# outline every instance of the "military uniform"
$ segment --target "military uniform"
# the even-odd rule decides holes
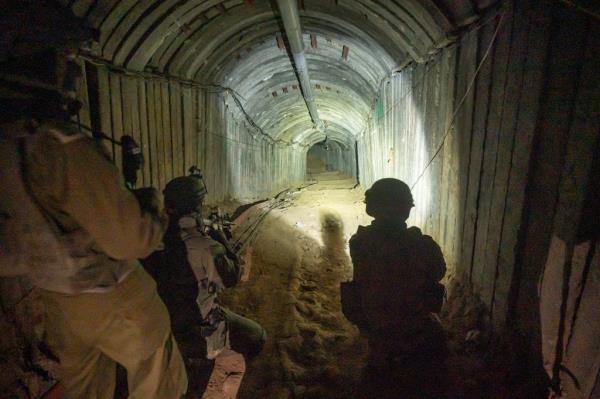
[[[354,281],[360,315],[350,316],[369,341],[370,356],[363,380],[363,397],[368,398],[376,392],[378,398],[413,397],[411,389],[416,389],[414,397],[438,397],[434,396],[422,396],[429,387],[421,385],[432,370],[442,368],[445,355],[445,343],[443,331],[439,323],[431,315],[439,299],[439,281],[443,278],[446,268],[440,248],[429,236],[423,235],[417,227],[408,228],[402,220],[376,220],[368,227],[360,227],[350,241],[350,252],[354,267]],[[437,299],[430,296],[438,295]]]
[[[50,347],[59,356],[62,370],[61,383],[66,390],[65,398],[112,398],[114,393],[116,361],[127,369],[130,398],[180,398],[186,391],[187,379],[179,351],[170,331],[168,314],[155,289],[155,284],[135,259],[146,256],[160,243],[163,229],[159,222],[142,213],[134,196],[121,184],[118,171],[104,156],[94,142],[63,125],[50,123],[40,127],[35,134],[35,139],[27,142],[24,155],[25,178],[37,203],[60,229],[73,257],[88,260],[67,276],[44,283],[43,278],[37,281],[46,310],[46,340]]]
[[[181,345],[190,378],[191,394],[200,395],[205,399],[228,399],[236,397],[246,368],[246,361],[257,355],[264,344],[266,334],[263,328],[253,321],[240,316],[226,309],[218,303],[218,294],[226,288],[233,287],[240,281],[240,266],[238,262],[230,258],[222,245],[205,234],[198,223],[199,215],[194,212],[172,221],[164,239],[164,248],[154,254],[143,262],[145,267],[156,279],[161,296],[172,314],[172,326],[176,339]]]

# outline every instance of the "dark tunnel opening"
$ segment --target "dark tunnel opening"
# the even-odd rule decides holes
[[[407,222],[438,245],[445,262],[443,307],[432,313],[447,337],[443,372],[447,398],[535,398],[562,391],[562,397],[600,398],[600,350],[595,343],[600,333],[600,255],[597,237],[600,101],[600,7],[585,0],[213,0],[25,0],[0,4],[0,137],[2,190],[0,196],[0,330],[0,397],[61,398],[68,381],[87,380],[75,374],[105,363],[109,375],[120,351],[65,373],[44,337],[44,319],[51,308],[56,322],[60,298],[44,296],[52,271],[39,278],[39,268],[14,270],[19,259],[46,259],[38,244],[44,240],[74,253],[89,244],[83,252],[106,257],[116,288],[131,280],[119,265],[142,257],[128,241],[158,239],[153,256],[178,240],[181,217],[163,195],[169,183],[191,173],[204,209],[182,223],[222,244],[229,260],[238,266],[238,286],[219,291],[219,305],[261,324],[267,331],[263,350],[253,361],[241,362],[231,345],[239,336],[227,329],[225,356],[185,358],[195,328],[175,333],[192,389],[201,390],[193,370],[224,372],[213,388],[230,399],[338,399],[351,397],[368,382],[372,384],[364,399],[386,394],[372,385],[395,379],[370,374],[377,346],[367,331],[343,312],[341,284],[353,279],[358,259],[350,238],[379,222],[365,213],[365,191],[382,178],[401,179],[411,191],[411,208]],[[30,219],[14,194],[17,184],[4,184],[5,177],[24,182],[25,195],[58,229],[28,236],[25,244],[14,221]],[[143,234],[124,221],[148,216],[128,191],[148,189],[154,221],[170,219],[167,233]],[[198,309],[195,301],[178,303],[179,298],[200,289],[174,285],[161,300],[169,305],[170,319],[180,319]],[[9,176],[15,165],[7,145],[16,138],[45,139],[35,146],[19,143],[25,173]],[[87,304],[69,319],[80,333],[98,320],[90,319]],[[397,249],[385,241],[392,233],[371,240],[385,246],[369,253],[371,263]],[[93,137],[95,153],[61,151]],[[392,272],[378,276],[372,292],[391,286]],[[125,395],[128,374],[119,369],[118,397]],[[428,380],[427,368],[412,367],[422,373],[401,386]],[[104,382],[87,384],[110,390],[115,379],[94,375]],[[180,254],[161,261],[194,264]],[[161,318],[148,333],[170,329]],[[124,350],[149,341],[149,337],[122,344]],[[103,288],[74,298],[105,295]],[[398,296],[410,290],[399,277]],[[385,364],[396,364],[399,357],[390,355]],[[429,261],[436,247],[420,257]],[[172,280],[191,278],[185,271]],[[393,342],[390,332],[377,336]],[[114,182],[124,176],[127,188]]]
[[[355,153],[353,148],[348,148],[338,142],[329,140],[326,140],[313,145],[307,152],[306,159],[306,171],[308,180],[313,180],[319,177],[322,179],[327,174],[334,178],[336,177],[340,179],[356,178],[356,162]]]

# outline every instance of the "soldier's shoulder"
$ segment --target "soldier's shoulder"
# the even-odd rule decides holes
[[[356,247],[364,244],[363,243],[371,241],[370,237],[372,236],[372,226],[359,226],[355,234],[350,238],[349,243],[350,247]]]
[[[364,226],[360,225],[357,229],[356,233],[352,236],[350,240],[358,240],[370,234],[372,229],[371,226]]]
[[[406,229],[407,233],[410,237],[419,238],[423,237],[424,236],[420,228],[415,226],[412,226]]]
[[[407,232],[410,237],[414,239],[424,247],[426,248],[431,247],[439,247],[435,240],[430,235],[424,234],[417,226],[413,226],[409,228],[408,227]]]

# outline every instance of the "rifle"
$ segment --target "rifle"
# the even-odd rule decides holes
[[[209,234],[213,231],[222,231],[228,241],[233,238],[232,227],[236,224],[231,221],[231,216],[227,213],[223,213],[219,207],[212,207],[210,212],[207,217],[202,218],[202,225],[204,233]]]

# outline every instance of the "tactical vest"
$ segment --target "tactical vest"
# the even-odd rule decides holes
[[[374,228],[361,226],[351,240],[350,246],[355,272],[352,287],[342,287],[347,296],[354,296],[345,300],[354,302],[345,306],[351,316],[351,321],[372,330],[384,330],[391,326],[402,326],[414,319],[422,317],[430,312],[439,312],[445,288],[430,276],[429,270],[431,266],[426,259],[433,248],[429,248],[431,241],[424,238],[419,229],[411,228],[396,232],[388,232]]]

